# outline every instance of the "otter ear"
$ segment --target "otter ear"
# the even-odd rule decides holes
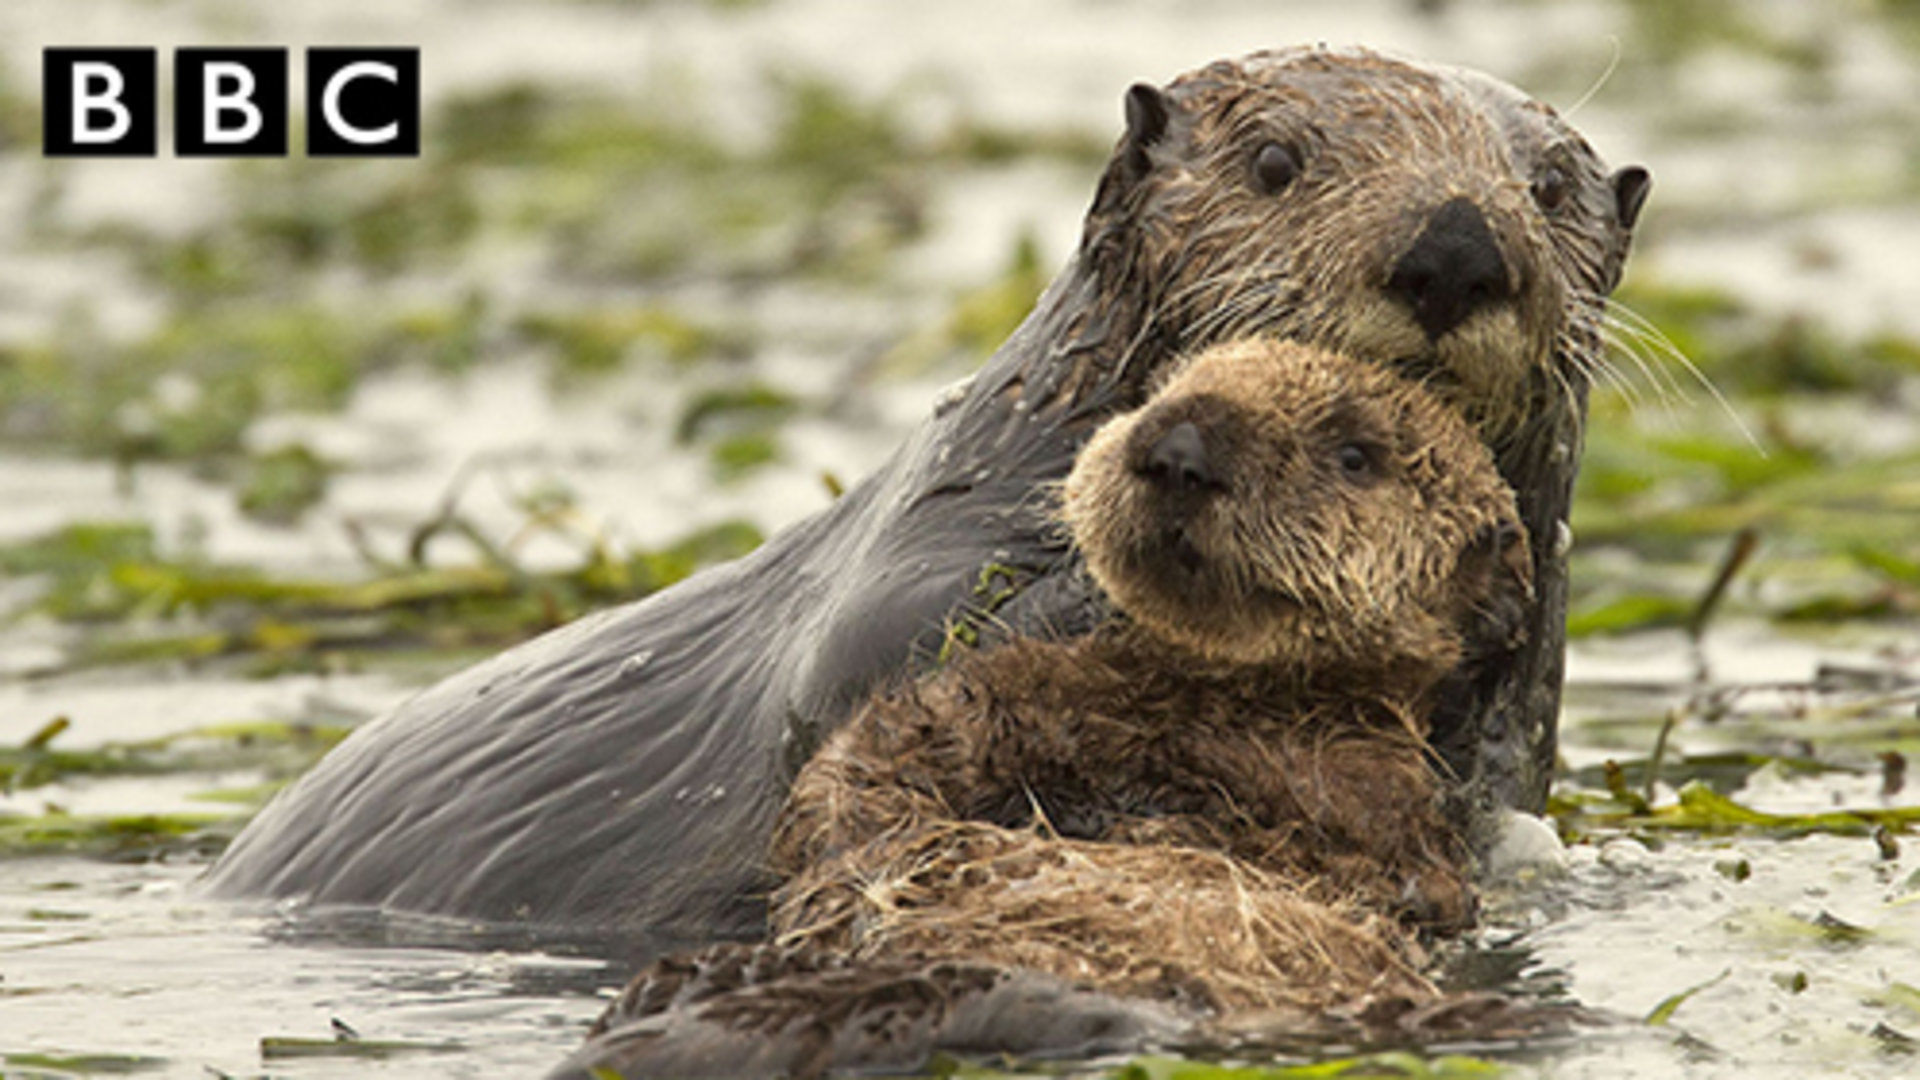
[[[1645,168],[1636,165],[1622,168],[1610,176],[1609,183],[1614,193],[1618,219],[1622,229],[1633,230],[1651,186],[1651,176]]]
[[[1507,652],[1524,645],[1534,599],[1533,564],[1525,530],[1517,521],[1505,520],[1483,528],[1473,541],[1462,560],[1462,569],[1473,576],[1481,600],[1474,605],[1467,636],[1469,653]]]
[[[1135,83],[1126,93],[1124,104],[1127,132],[1125,159],[1130,171],[1136,178],[1150,172],[1152,163],[1148,150],[1163,138],[1169,125],[1169,107],[1164,93],[1158,88],[1146,83]]]

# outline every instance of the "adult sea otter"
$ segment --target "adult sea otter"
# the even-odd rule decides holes
[[[1587,143],[1548,107],[1483,74],[1398,61],[1368,51],[1296,48],[1214,63],[1159,88],[1137,84],[1125,94],[1126,130],[1100,180],[1079,248],[1022,325],[960,394],[942,403],[882,467],[824,511],[781,532],[753,554],[642,601],[585,618],[449,678],[355,733],[251,822],[211,874],[214,889],[574,929],[645,930],[695,938],[756,935],[764,928],[767,842],[791,778],[822,739],[882,680],[929,665],[955,625],[1044,636],[1080,635],[1101,619],[1105,604],[1034,492],[1066,476],[1079,446],[1106,417],[1139,404],[1172,357],[1249,333],[1298,340],[1390,367],[1431,387],[1474,422],[1516,495],[1533,546],[1535,596],[1521,653],[1459,674],[1432,735],[1460,780],[1486,800],[1538,809],[1549,779],[1563,659],[1566,568],[1563,536],[1605,296],[1617,282],[1649,178],[1638,166],[1609,173]]]

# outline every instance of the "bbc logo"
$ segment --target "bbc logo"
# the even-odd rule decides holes
[[[152,157],[158,153],[158,53],[152,48],[48,48],[43,53],[43,150],[47,157]],[[305,50],[305,148],[309,157],[406,157],[420,154],[420,69],[418,48],[315,48]],[[174,151],[180,157],[285,157],[289,142],[289,53],[285,48],[206,48],[181,48],[174,52]]]

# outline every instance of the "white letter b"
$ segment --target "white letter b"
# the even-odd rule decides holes
[[[255,76],[245,65],[232,62],[219,61],[208,63],[203,70],[203,138],[207,144],[244,144],[256,137],[264,126],[264,117],[259,106],[252,101],[256,88]],[[233,127],[222,126],[221,115],[240,113],[239,123]],[[230,92],[222,93],[223,84],[233,88]]]
[[[120,99],[125,92],[125,81],[120,71],[111,64],[95,61],[79,61],[72,66],[73,104],[72,136],[74,144],[111,144],[125,137],[131,129],[133,118],[129,109]],[[105,112],[113,118],[105,128],[94,128],[87,122],[90,115]],[[91,88],[104,83],[104,88],[96,91]]]

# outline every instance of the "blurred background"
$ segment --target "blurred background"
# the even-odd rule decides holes
[[[1644,1018],[1672,1004],[1646,1039],[1583,1041],[1520,1069],[1718,1073],[1776,1061],[1894,1075],[1920,1031],[1920,920],[1904,763],[1920,736],[1920,5],[1904,0],[1356,0],[905,4],[852,0],[9,0],[0,11],[0,779],[0,1052],[15,1070],[363,1076],[431,1067],[463,1076],[542,1068],[574,1043],[620,965],[592,953],[391,949],[393,929],[314,944],[270,914],[242,919],[186,900],[188,885],[246,813],[362,719],[473,658],[744,551],[856,480],[1008,334],[1073,247],[1128,86],[1269,45],[1357,44],[1493,72],[1567,112],[1611,166],[1644,163],[1656,179],[1615,317],[1612,374],[1596,392],[1578,503],[1564,772],[1552,824],[1571,845],[1567,877],[1500,904],[1476,971]],[[165,120],[156,160],[47,160],[40,155],[40,51],[60,44],[157,46],[165,108],[177,45],[283,45],[293,50],[294,154],[289,160],[175,160]],[[422,49],[424,152],[415,160],[308,161],[299,152],[301,50],[313,45],[404,45]],[[402,1048],[379,1060],[334,1045],[329,1019],[339,1015]]]

